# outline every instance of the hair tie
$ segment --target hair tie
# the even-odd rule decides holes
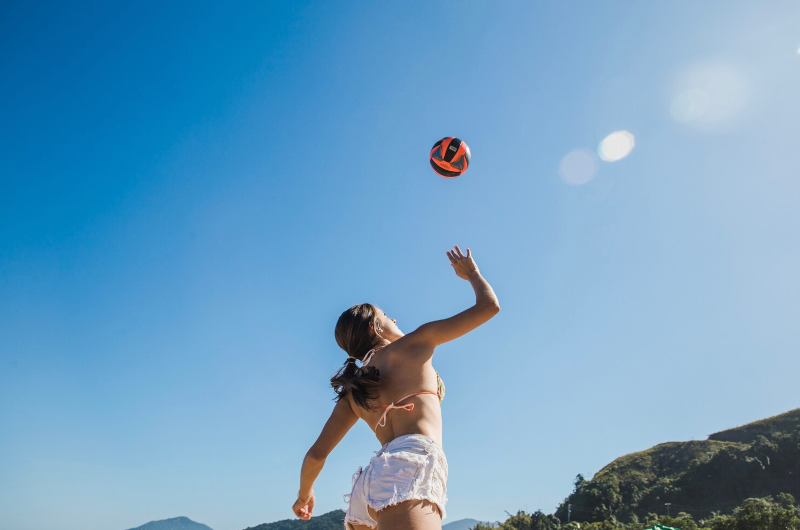
[[[346,361],[346,364],[355,364],[356,360],[356,358],[351,356],[350,355]]]

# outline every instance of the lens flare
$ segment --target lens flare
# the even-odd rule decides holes
[[[569,185],[578,186],[582,185],[590,181],[594,176],[597,170],[598,163],[594,153],[587,149],[580,149],[572,151],[562,158],[559,168],[559,174],[562,180]]]
[[[739,69],[727,64],[715,62],[699,62],[686,68],[675,77],[669,111],[674,120],[701,128],[714,129],[724,129],[741,118],[746,108],[750,95],[750,82]]]
[[[598,154],[603,161],[614,162],[622,159],[629,155],[635,146],[635,138],[633,134],[626,130],[622,130],[613,132],[604,138],[600,143],[598,149]]]
[[[709,102],[709,96],[704,90],[695,88],[686,90],[682,92],[674,98],[670,107],[670,114],[676,121],[683,122],[690,122],[701,118],[708,108]]]

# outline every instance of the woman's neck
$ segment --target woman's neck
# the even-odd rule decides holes
[[[372,349],[377,350],[375,351],[379,350],[388,345],[392,342],[387,339],[380,339],[377,343],[373,345]]]

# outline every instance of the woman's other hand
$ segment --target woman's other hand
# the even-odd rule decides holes
[[[304,520],[308,520],[312,517],[313,510],[315,503],[315,499],[313,491],[310,496],[304,500],[299,498],[295,502],[292,508],[292,510],[297,517]]]
[[[468,247],[466,257],[462,252],[460,248],[456,245],[452,250],[447,251],[447,254],[452,266],[459,277],[466,280],[474,273],[479,271],[477,266],[472,257],[470,249]]]

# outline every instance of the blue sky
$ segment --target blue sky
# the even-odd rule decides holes
[[[0,8],[0,515],[2,529],[123,529],[182,514],[219,530],[234,530],[289,517],[302,458],[333,406],[328,380],[344,359],[332,336],[339,312],[363,300],[379,304],[406,331],[472,304],[471,288],[453,274],[444,252],[455,243],[471,249],[504,308],[488,325],[436,351],[435,364],[447,384],[444,443],[450,466],[448,518],[504,519],[504,510],[555,510],[578,473],[589,476],[618,456],[666,441],[694,439],[798,406],[800,265],[800,104],[800,9],[795,2],[600,2],[442,2],[317,2],[66,4],[7,2]],[[368,427],[358,424],[330,457],[316,487],[319,513],[343,507],[352,474],[378,447]],[[561,160],[576,148],[594,151],[606,134],[629,130],[637,144],[627,159],[599,164],[591,181],[573,186],[560,174]],[[428,167],[427,153],[436,140],[453,134],[469,142],[473,157],[468,172],[456,180],[440,179]]]

